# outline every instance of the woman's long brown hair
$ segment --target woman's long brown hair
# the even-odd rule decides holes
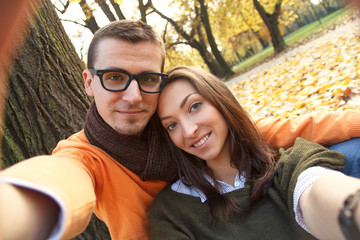
[[[265,194],[272,184],[274,174],[275,162],[275,155],[271,149],[265,142],[250,117],[224,83],[215,76],[201,68],[185,66],[181,66],[175,68],[168,72],[169,78],[166,85],[179,79],[185,79],[189,81],[201,95],[215,107],[224,117],[228,124],[231,156],[231,165],[236,167],[246,180],[246,184],[251,185],[251,200],[255,201]],[[218,189],[218,185],[213,186],[205,177],[210,176],[216,184],[215,178],[211,170],[207,166],[205,161],[193,155],[187,153],[176,147],[166,132],[166,141],[169,149],[172,155],[172,161],[177,165],[179,177],[185,185],[193,186],[203,191],[206,196],[210,208],[211,216],[210,225],[214,225],[219,220],[226,222],[230,213],[242,214],[243,206],[237,206],[231,198],[227,195],[222,195]]]

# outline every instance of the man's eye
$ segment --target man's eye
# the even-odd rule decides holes
[[[161,82],[161,80],[160,76],[154,75],[148,74],[150,75],[145,75],[141,76],[140,80],[141,80],[142,83],[147,83],[156,84],[160,82]]]
[[[149,82],[154,81],[154,79],[148,76],[144,76],[140,79],[145,82]]]
[[[109,81],[116,81],[120,80],[123,81],[127,80],[128,76],[124,74],[120,73],[111,72],[104,75],[104,80]]]
[[[118,80],[123,79],[119,76],[112,76],[108,77],[108,80]]]

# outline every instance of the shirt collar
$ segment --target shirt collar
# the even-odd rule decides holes
[[[179,180],[172,184],[171,189],[176,192],[189,195],[194,197],[198,197],[200,198],[202,203],[204,203],[207,199],[206,195],[200,190],[196,188],[193,186],[189,186],[185,185],[182,181]],[[231,185],[221,181],[217,181],[220,185],[220,193],[223,194],[231,192],[245,187],[245,179],[243,175],[239,175],[239,173],[238,173],[235,179],[234,183],[234,187]],[[213,179],[206,175],[206,179],[214,186],[214,184]]]

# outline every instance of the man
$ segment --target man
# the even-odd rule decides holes
[[[149,239],[147,213],[154,198],[176,175],[166,150],[162,148],[161,139],[156,139],[157,134],[152,133],[161,129],[155,114],[159,92],[166,75],[162,74],[165,56],[164,44],[151,27],[139,21],[122,20],[113,22],[96,32],[89,47],[88,56],[88,69],[83,72],[84,83],[87,94],[94,97],[94,101],[87,115],[84,129],[66,140],[60,141],[51,156],[40,156],[24,161],[0,172],[0,239],[43,239],[51,236],[52,239],[68,239],[82,232],[88,223],[93,212],[108,226],[112,239]],[[297,135],[324,144],[333,144],[360,135],[360,124],[355,120],[360,118],[360,112],[352,111],[346,111],[338,113],[321,112],[293,119],[259,119],[257,123],[266,140],[274,146],[291,146]]]

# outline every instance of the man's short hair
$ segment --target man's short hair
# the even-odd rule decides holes
[[[149,41],[154,43],[161,48],[162,62],[161,71],[163,71],[165,59],[165,47],[163,42],[160,36],[155,32],[153,28],[140,20],[119,20],[110,23],[96,31],[89,46],[88,53],[88,57],[87,64],[88,68],[94,68],[94,64],[96,57],[96,53],[97,47],[99,43],[102,39],[109,38],[114,38],[131,42],[132,43],[137,43],[141,41]]]

